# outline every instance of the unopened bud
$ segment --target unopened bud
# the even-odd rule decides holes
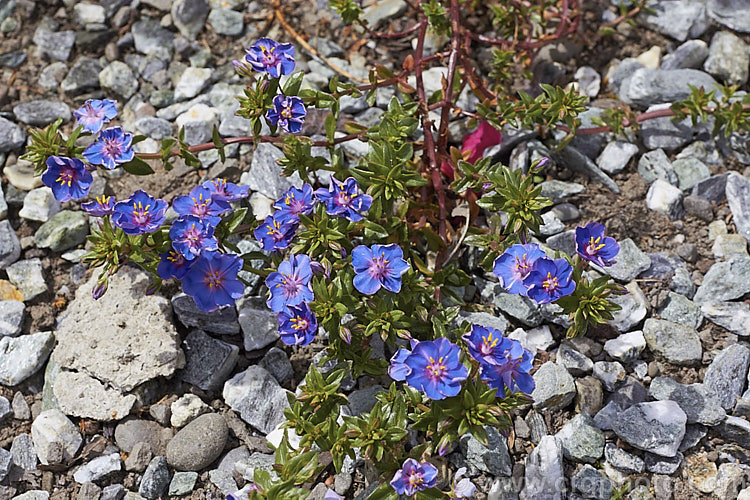
[[[96,300],[98,300],[106,291],[108,287],[108,283],[109,282],[105,281],[104,282],[100,282],[96,285],[92,291],[92,297]]]

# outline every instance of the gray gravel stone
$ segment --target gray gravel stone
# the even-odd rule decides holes
[[[126,490],[122,484],[116,484],[107,486],[103,489],[99,500],[122,500],[126,495]]]
[[[635,361],[646,347],[646,341],[642,331],[632,331],[621,335],[614,339],[607,340],[604,345],[604,350],[613,358],[624,363],[629,363]]]
[[[38,371],[44,364],[53,348],[55,341],[54,335],[50,332],[41,332],[30,335],[23,335],[16,338],[4,337],[0,338],[0,384],[8,386],[16,386]]]
[[[697,38],[708,28],[709,22],[705,6],[702,2],[658,0],[649,4],[649,11],[639,18],[645,25],[682,42],[689,38]]]
[[[646,270],[650,267],[651,263],[649,256],[640,250],[635,244],[632,239],[628,238],[619,242],[620,244],[620,250],[614,265],[604,268],[594,265],[591,266],[599,272],[608,275],[617,280],[629,282],[636,278],[639,274]]]
[[[49,187],[43,186],[32,190],[25,196],[23,206],[18,215],[25,219],[43,222],[47,222],[50,218],[61,210],[61,204],[56,200],[52,191]]]
[[[221,8],[213,8],[208,15],[208,22],[216,33],[220,35],[235,36],[242,34],[244,26],[243,14],[229,9]]]
[[[592,419],[588,416],[579,414],[566,423],[556,435],[561,441],[565,458],[576,462],[587,463],[595,463],[602,455],[605,442],[604,435],[595,425]]]
[[[137,444],[141,442],[147,443],[155,454],[160,455],[166,455],[166,446],[173,436],[173,430],[169,428],[164,428],[154,421],[137,419],[128,419],[116,425],[115,432],[115,441],[118,447],[124,452],[131,453],[135,450]]]
[[[601,472],[590,465],[586,464],[574,475],[571,481],[573,489],[579,492],[586,498],[601,500],[608,500],[612,497],[613,486],[612,482]],[[568,498],[574,498],[572,495]]]
[[[700,327],[703,317],[699,306],[682,295],[670,292],[666,303],[658,312],[658,316],[666,320],[696,329]]]
[[[260,365],[273,375],[280,384],[285,384],[291,381],[294,373],[292,365],[287,355],[283,350],[273,346],[260,361]]]
[[[10,472],[13,464],[12,458],[12,454],[8,451],[0,447],[0,481],[4,481]]]
[[[23,320],[25,316],[25,306],[23,302],[14,300],[0,300],[0,338],[5,337],[14,337],[20,334],[21,332]]]
[[[80,484],[88,482],[94,482],[104,478],[110,474],[122,470],[122,461],[118,452],[98,457],[97,457],[78,468],[73,476],[74,480]]]
[[[135,49],[142,54],[153,55],[165,60],[169,60],[173,51],[173,45],[175,36],[172,32],[161,27],[158,21],[150,18],[141,18],[141,20],[133,24],[131,31],[133,35]]]
[[[609,174],[615,174],[620,172],[625,169],[631,159],[638,151],[637,145],[622,141],[616,141],[608,143],[597,159],[597,165],[604,171]]]
[[[668,117],[661,117],[647,120],[641,124],[641,136],[645,147],[650,150],[661,148],[667,151],[672,151],[688,143],[692,138],[694,133],[694,129],[689,118],[677,122]],[[671,106],[668,103],[649,106],[646,111],[651,112],[667,109]]]
[[[53,216],[38,229],[34,236],[34,240],[36,245],[41,248],[48,248],[52,251],[57,252],[68,250],[84,242],[89,230],[89,228],[86,217],[83,212],[64,210]]]
[[[714,34],[711,41],[708,59],[705,61],[704,68],[707,72],[729,85],[741,85],[747,82],[748,78],[748,67],[750,64],[750,53],[747,45],[741,38],[730,32],[726,31],[722,31]]]
[[[279,199],[288,189],[294,185],[302,185],[301,181],[296,173],[290,177],[281,177],[282,167],[275,162],[284,156],[280,149],[273,145],[268,143],[262,143],[257,146],[254,152],[250,167],[250,171],[243,174],[240,183],[244,185],[248,185],[252,191],[256,191],[274,200]]]
[[[216,311],[208,313],[197,308],[192,298],[182,293],[174,296],[171,301],[175,313],[180,322],[187,327],[192,328],[197,328],[207,332],[221,334],[235,334],[241,332],[236,309],[229,306],[220,308]]]
[[[236,375],[225,384],[223,392],[224,400],[234,411],[238,412],[243,420],[265,434],[269,433],[280,423],[284,420],[283,412],[289,405],[287,398],[287,393],[265,369],[259,366],[251,366],[246,370]]]
[[[186,338],[183,343],[183,350],[185,354],[186,362],[185,368],[179,375],[184,382],[195,385],[206,391],[218,390],[230,375],[238,360],[239,347],[213,338],[200,330],[194,330]]]
[[[593,372],[593,376],[600,380],[605,388],[611,392],[625,379],[626,375],[625,370],[619,362],[598,361],[594,363]]]
[[[551,180],[540,183],[541,189],[542,189],[540,195],[551,199],[555,203],[559,203],[564,201],[570,197],[585,191],[585,189],[583,185],[577,183],[555,180]]]
[[[656,179],[651,185],[647,193],[646,202],[648,208],[655,211],[668,216],[673,220],[682,218],[684,214],[684,210],[682,204],[682,199],[683,195],[680,189],[672,185],[661,179]]]
[[[704,378],[704,384],[707,390],[717,398],[724,409],[730,410],[734,407],[736,400],[743,392],[747,376],[742,375],[747,373],[750,366],[750,349],[737,343],[726,348],[716,356],[707,369]]]
[[[24,132],[19,126],[3,117],[0,117],[0,153],[8,152],[19,148],[24,145],[26,137]]]
[[[677,184],[677,176],[669,159],[663,149],[656,149],[642,155],[638,163],[638,172],[646,181],[650,183],[658,179],[661,179],[671,184]]]
[[[620,448],[613,443],[607,443],[604,448],[604,456],[609,464],[616,469],[627,474],[639,474],[643,472],[645,467],[644,460],[639,457]]]
[[[67,94],[71,96],[77,96],[85,92],[95,90],[99,88],[99,74],[102,69],[102,67],[98,60],[86,57],[79,57],[74,64],[61,83],[60,88]]]
[[[136,443],[132,450],[125,461],[125,470],[132,472],[144,472],[153,457],[151,446],[148,442],[141,441],[141,442]]]
[[[198,417],[179,431],[167,446],[167,462],[176,469],[182,471],[199,471],[211,465],[219,456],[223,450],[228,437],[228,428],[224,419],[220,414],[208,413]]]
[[[715,21],[734,30],[746,33],[750,33],[750,6],[743,0],[708,0],[706,5],[709,16]]]
[[[168,493],[171,496],[184,496],[190,494],[195,487],[196,482],[198,478],[198,472],[176,472],[173,477],[170,483]]]
[[[126,99],[130,98],[137,90],[139,85],[138,80],[128,65],[120,61],[113,61],[98,74],[99,84],[103,90],[113,93]]]
[[[680,466],[684,458],[682,454],[678,451],[674,457],[667,458],[649,453],[645,453],[645,460],[646,470],[654,474],[662,474],[666,475],[673,474]]]
[[[727,301],[737,299],[750,292],[750,258],[738,257],[725,261],[717,262],[711,266],[705,276],[693,299],[698,305],[706,302]]]
[[[67,461],[72,459],[76,454],[81,445],[83,440],[76,426],[59,410],[51,409],[43,412],[39,414],[32,424],[31,429],[31,433],[39,460],[44,465],[51,463],[50,458],[50,445],[57,444],[61,447],[62,455],[62,459]]]
[[[182,74],[175,87],[174,96],[175,101],[181,101],[196,97],[206,86],[210,82],[213,72],[210,68],[202,68],[188,67]]]
[[[637,404],[621,412],[613,424],[613,429],[617,436],[636,448],[662,456],[669,457],[675,456],[685,432],[686,416],[678,404],[672,401],[656,401]]]
[[[62,61],[67,61],[69,57],[75,41],[75,32],[69,31],[53,32],[41,25],[35,31],[33,39],[34,43],[42,53],[51,59]]]
[[[136,129],[141,133],[157,141],[172,137],[174,134],[172,125],[169,121],[156,117],[148,116],[137,119],[134,123]]]
[[[578,376],[582,376],[592,371],[594,364],[592,360],[577,350],[571,345],[569,343],[563,342],[558,349],[556,357],[556,362],[564,367],[571,375]]]
[[[36,470],[38,460],[32,436],[29,434],[24,433],[19,435],[14,438],[10,450],[13,457],[13,463],[22,469],[27,470]]]
[[[750,422],[744,418],[732,416],[728,416],[724,422],[717,427],[719,434],[726,439],[735,443],[744,448],[750,448]]]
[[[691,92],[686,83],[689,82],[696,87],[703,88],[707,92],[717,89],[717,83],[710,75],[694,69],[656,70],[645,68],[639,68],[623,81],[620,87],[618,95],[621,100],[627,104],[644,107],[661,103],[669,103],[687,98]]]
[[[684,385],[666,377],[657,377],[652,380],[649,390],[649,396],[657,400],[670,400],[676,402],[685,413],[689,424],[698,423],[710,426],[714,426],[722,422],[726,416],[726,412],[721,408],[719,399],[703,384],[696,384]]]
[[[660,69],[664,70],[683,69],[689,68],[698,69],[702,67],[703,63],[708,56],[709,51],[708,46],[703,40],[696,39],[687,41],[681,45],[671,53],[663,57],[661,64]]]
[[[60,118],[66,123],[71,120],[72,116],[70,109],[64,102],[48,100],[36,100],[29,102],[18,104],[13,107],[13,112],[17,120],[28,125],[39,126],[45,126]]]
[[[140,496],[149,500],[155,500],[161,497],[166,490],[170,482],[170,476],[167,461],[163,456],[158,456],[153,458],[142,477],[138,492]]]
[[[47,291],[47,285],[44,278],[43,270],[41,260],[37,258],[21,260],[6,268],[9,281],[15,285],[23,294],[25,301],[29,301]]]
[[[244,347],[246,351],[250,351],[262,349],[275,342],[279,339],[278,330],[278,322],[276,318],[276,314],[270,311],[262,300],[255,300],[251,299],[240,307],[239,316],[239,324],[241,328],[244,339]]]
[[[528,456],[525,465],[525,483],[521,498],[530,499],[561,500],[565,498],[559,486],[565,479],[563,464],[564,453],[561,440],[553,436],[544,436]]]
[[[625,286],[628,293],[621,295],[614,295],[610,297],[610,301],[620,306],[621,309],[613,313],[613,319],[608,321],[608,324],[612,326],[619,332],[627,332],[640,323],[645,318],[650,306],[643,292],[636,281],[632,281]]]
[[[726,184],[725,193],[738,233],[750,241],[750,179],[732,171],[726,178]]]
[[[644,337],[650,350],[656,354],[663,357],[671,363],[679,365],[691,365],[699,363],[702,358],[702,348],[697,331],[693,328],[664,320],[650,318],[645,321],[643,329]]]
[[[699,182],[709,178],[711,174],[709,168],[703,162],[696,158],[685,158],[681,159],[676,159],[672,164],[674,170],[678,178],[678,187],[683,191],[691,189]]]
[[[203,0],[176,0],[172,2],[171,13],[173,22],[183,36],[189,40],[194,40],[203,28],[209,11],[209,5]]]
[[[470,471],[470,475],[476,475],[482,472],[490,474],[493,476],[510,476],[512,472],[512,463],[507,445],[506,438],[499,434],[497,430],[493,427],[485,426],[484,428],[487,433],[488,443],[488,447],[482,444],[470,434],[465,435],[460,439],[459,444],[462,453],[465,457],[470,467],[476,471]]]
[[[534,402],[534,408],[538,410],[546,409],[553,410],[562,409],[569,405],[575,396],[576,392],[573,378],[564,367],[550,361],[548,361],[537,370],[533,376],[535,383],[535,388],[531,395]]]
[[[15,419],[20,420],[28,420],[31,418],[31,414],[30,409],[22,393],[20,391],[15,393],[12,402],[12,407]]]
[[[743,302],[706,302],[701,305],[701,312],[711,322],[724,328],[737,335],[744,336],[750,336],[750,304]]]
[[[94,419],[101,421],[119,420],[125,418],[136,403],[136,396],[132,394],[125,395],[116,389],[109,387],[98,380],[83,372],[73,372],[63,371],[57,375],[52,390],[60,409],[67,415]]]

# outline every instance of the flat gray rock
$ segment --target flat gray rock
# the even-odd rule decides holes
[[[620,332],[628,332],[643,321],[647,314],[650,306],[643,292],[636,281],[632,281],[626,285],[628,293],[621,295],[614,295],[610,296],[610,301],[620,306],[621,309],[613,312],[613,319],[606,322]]]
[[[737,299],[750,292],[750,258],[742,257],[737,257],[726,261],[717,262],[711,266],[705,276],[693,299],[698,305],[705,302],[728,301]]]
[[[238,360],[239,347],[211,337],[201,330],[194,330],[186,338],[183,343],[183,349],[186,359],[185,369],[180,372],[180,377],[184,382],[195,385],[206,391],[218,390],[229,377]]]
[[[559,485],[566,480],[563,465],[564,452],[561,440],[554,436],[544,436],[528,456],[525,465],[525,484],[520,497],[528,500],[544,498],[546,500],[561,500],[565,498]]]
[[[242,174],[241,184],[249,186],[252,191],[257,191],[273,200],[279,199],[288,189],[294,185],[301,185],[302,183],[299,177],[296,173],[290,177],[281,177],[282,167],[276,162],[283,157],[282,151],[274,145],[267,143],[260,143],[255,150],[251,163],[250,170]]]
[[[13,113],[20,122],[30,125],[37,126],[45,126],[60,118],[66,123],[71,120],[72,116],[70,109],[64,102],[47,100],[37,100],[15,105],[13,109]]]
[[[628,78],[623,81],[618,94],[621,100],[630,105],[640,106],[645,108],[654,104],[669,103],[687,98],[690,94],[689,83],[708,92],[717,89],[717,82],[708,74],[694,69],[656,70],[645,68],[636,69]]]
[[[8,152],[22,147],[25,142],[26,136],[22,129],[19,126],[3,117],[0,117],[0,153]]]
[[[668,400],[676,402],[685,413],[687,418],[687,422],[691,424],[698,423],[710,426],[718,425],[725,419],[726,413],[721,406],[719,401],[704,384],[681,384],[668,377],[657,377],[652,380],[649,390],[649,396],[656,400]]]
[[[707,390],[717,398],[723,408],[728,411],[734,408],[736,400],[743,392],[746,382],[748,370],[750,366],[750,349],[739,344],[735,344],[727,347],[716,356],[707,369],[704,378],[704,384]]]
[[[652,402],[639,403],[621,412],[614,422],[612,428],[619,438],[636,448],[662,456],[669,457],[675,456],[685,432],[687,417],[678,404],[673,401],[656,401]]]
[[[22,325],[25,315],[25,306],[23,302],[15,300],[0,300],[0,338],[5,337],[16,337],[21,333]]]
[[[644,461],[639,457],[626,451],[612,443],[607,443],[604,448],[604,456],[609,464],[616,469],[627,474],[639,474],[643,472],[645,467]]]
[[[704,2],[693,2],[686,0],[658,0],[649,4],[649,11],[638,17],[647,27],[654,29],[679,41],[684,41],[688,38],[698,38],[710,26]]]
[[[704,65],[705,70],[728,85],[741,85],[747,82],[748,78],[748,67],[750,63],[750,55],[747,44],[740,38],[731,32],[725,31],[721,31],[713,35],[709,49],[709,55]]]
[[[576,390],[573,378],[564,367],[555,363],[548,361],[537,370],[533,376],[535,383],[535,388],[531,395],[534,402],[534,408],[538,410],[547,409],[553,410],[562,409],[569,405],[575,396]]]
[[[21,336],[16,338],[6,337],[0,338],[0,384],[8,386],[18,385],[42,368],[50,353],[55,343],[55,338],[52,332],[40,332],[35,334]]]
[[[585,463],[595,463],[602,455],[605,442],[603,433],[596,427],[592,419],[588,416],[580,414],[574,417],[564,425],[560,431],[555,435],[562,443],[565,458],[578,462]]]
[[[60,408],[67,415],[92,419],[102,421],[120,420],[128,416],[136,401],[136,396],[132,394],[124,395],[118,390],[107,387],[98,380],[83,373],[62,371],[55,380],[53,392]]]
[[[703,319],[703,315],[699,306],[689,299],[682,295],[670,291],[667,301],[663,307],[658,311],[657,315],[663,319],[687,326],[693,328],[699,328]]]
[[[742,175],[732,172],[726,178],[726,185],[725,190],[727,201],[733,216],[733,220],[737,228],[738,233],[745,237],[745,239],[750,240],[750,180]]]
[[[703,63],[708,56],[709,51],[708,46],[703,40],[696,39],[687,41],[681,45],[671,53],[663,57],[661,64],[660,69],[664,70],[679,69],[698,69],[702,67]]]
[[[171,300],[173,309],[178,320],[185,326],[191,328],[197,328],[207,332],[219,334],[236,334],[240,332],[240,327],[237,312],[234,306],[229,306],[221,307],[215,311],[208,313],[199,309],[192,298],[182,292],[173,296]]]
[[[269,372],[257,365],[250,367],[246,370],[237,374],[224,385],[223,394],[224,400],[234,411],[238,412],[243,420],[265,434],[269,433],[280,423],[284,421],[283,411],[289,406],[287,398],[287,391],[282,388]]]
[[[644,324],[643,331],[644,337],[650,350],[654,353],[665,358],[668,362],[678,365],[692,365],[700,363],[702,356],[702,348],[697,331],[693,328],[664,320],[649,318]]]
[[[745,302],[706,302],[701,305],[701,312],[707,319],[715,324],[725,328],[734,334],[745,337],[750,335],[750,305]]]
[[[718,23],[740,32],[746,33],[750,33],[750,5],[744,0],[708,0],[706,4],[709,16]]]
[[[242,331],[244,342],[244,350],[251,351],[265,348],[279,339],[277,314],[270,311],[262,300],[250,299],[241,306],[239,313],[239,325]]]
[[[53,355],[55,362],[63,369],[85,372],[123,393],[129,392],[143,383],[158,377],[169,377],[184,366],[184,355],[179,346],[179,337],[172,322],[170,302],[159,295],[145,296],[150,281],[146,273],[129,267],[124,267],[110,278],[107,292],[97,301],[90,296],[97,280],[96,274],[77,290],[75,299],[70,303],[63,317],[59,319],[57,332],[58,344]]]
[[[631,281],[644,271],[650,267],[651,261],[648,255],[641,251],[631,239],[627,238],[619,242],[620,246],[620,251],[616,257],[616,263],[608,267],[601,267],[593,264],[592,267],[602,274],[606,274],[619,281]]]
[[[500,434],[495,428],[489,426],[485,426],[488,438],[488,446],[483,445],[470,434],[465,435],[460,439],[459,446],[469,465],[475,470],[476,474],[469,475],[477,475],[482,472],[490,474],[494,476],[510,476],[512,472],[512,463],[507,445],[506,438]]]

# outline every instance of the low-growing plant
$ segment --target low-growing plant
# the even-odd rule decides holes
[[[531,4],[509,0],[496,5],[452,0],[406,1],[415,24],[401,32],[377,32],[360,20],[362,11],[354,0],[331,0],[331,7],[375,39],[415,38],[417,48],[402,61],[399,72],[376,65],[365,84],[346,83],[333,76],[326,91],[304,86],[304,72],[295,70],[295,46],[260,38],[234,66],[248,81],[237,114],[251,121],[254,136],[223,139],[215,129],[212,143],[188,146],[183,133],[162,141],[159,153],[135,153],[134,146],[145,139],[117,127],[102,128],[118,114],[114,100],[88,100],[75,114],[78,126],[65,138],[58,123],[32,133],[26,157],[59,201],[86,199],[95,168],[121,168],[133,175],[154,174],[156,166],[168,171],[176,157],[199,167],[198,152],[216,147],[223,162],[227,144],[271,142],[283,149],[283,174],[303,180],[273,203],[273,212],[258,221],[247,200],[248,188],[222,179],[209,179],[168,203],[139,190],[123,201],[104,196],[82,204],[82,209],[98,219],[85,260],[101,270],[95,298],[105,293],[109,277],[131,261],[152,275],[152,293],[173,278],[204,312],[231,305],[246,292],[241,270],[264,278],[268,308],[278,315],[280,339],[287,345],[304,346],[325,330],[326,353],[321,362],[336,365],[328,372],[313,364],[296,394],[289,394],[284,437],[276,450],[275,476],[258,469],[251,484],[237,495],[252,498],[306,498],[309,486],[324,468],[320,455],[329,454],[334,470],[341,471],[346,458],[369,460],[381,473],[380,483],[368,498],[470,498],[475,488],[461,470],[450,483],[429,460],[451,452],[460,438],[469,433],[481,442],[487,442],[486,425],[509,433],[512,410],[530,403],[535,381],[530,374],[535,354],[494,328],[465,322],[460,314],[471,281],[469,256],[508,293],[551,307],[568,322],[567,336],[584,335],[590,326],[608,321],[619,307],[609,299],[625,290],[605,276],[607,266],[614,264],[620,247],[597,221],[575,229],[576,254],[556,253],[535,240],[542,224],[541,211],[551,205],[537,184],[550,160],[540,157],[526,171],[507,167],[482,154],[501,140],[503,127],[535,128],[553,149],[564,147],[576,134],[620,132],[647,119],[666,116],[704,120],[713,114],[716,134],[748,129],[748,97],[737,98],[732,87],[719,93],[694,89],[690,97],[666,110],[634,116],[622,110],[607,111],[594,128],[581,129],[578,115],[586,109],[586,99],[574,90],[543,85],[538,96],[509,94],[507,83],[515,66],[526,67],[537,48],[575,32],[581,15],[576,0],[550,0]],[[365,374],[393,379],[369,412],[358,416],[345,413],[341,381]],[[341,122],[341,97],[362,98],[371,106],[384,87],[397,89],[377,125]],[[322,141],[300,135],[309,108],[328,110]],[[467,117],[476,131],[464,137],[461,149],[450,146],[448,124],[454,116]],[[423,70],[446,61],[447,67],[441,90],[427,95]],[[467,23],[464,10],[488,15],[497,38],[477,34]],[[488,80],[471,57],[472,44],[493,46]],[[367,153],[348,167],[341,144],[355,140],[367,142]],[[424,55],[426,33],[449,36],[449,51]],[[251,234],[264,251],[241,253],[236,238]],[[477,100],[476,111],[463,110],[456,102],[467,87]],[[562,141],[553,144],[549,132],[555,129],[567,132]],[[79,146],[79,138],[96,136],[86,148]],[[383,343],[391,357],[374,354]],[[328,156],[313,154],[314,147],[325,147]],[[166,219],[170,203],[178,218]],[[261,135],[265,124],[272,134]],[[632,17],[626,10],[619,20]]]

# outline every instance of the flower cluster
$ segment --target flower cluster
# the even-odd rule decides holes
[[[214,179],[192,189],[187,196],[179,196],[173,202],[172,207],[180,215],[171,225],[169,231],[172,247],[168,252],[160,255],[161,261],[156,270],[161,279],[175,278],[181,280],[183,291],[193,298],[199,309],[210,312],[222,306],[231,305],[244,294],[244,284],[236,277],[243,266],[243,261],[238,255],[220,253],[214,232],[221,219],[222,215],[232,210],[229,202],[240,200],[248,196],[248,187],[231,184],[222,179]]]
[[[276,251],[288,248],[294,238],[300,223],[300,215],[312,214],[316,200],[324,204],[327,214],[346,218],[352,221],[360,220],[363,213],[371,207],[372,197],[361,192],[355,179],[351,177],[342,182],[331,176],[329,189],[320,189],[314,192],[310,184],[305,184],[300,188],[292,187],[279,199],[273,203],[274,213],[270,215],[253,231],[263,250]],[[314,298],[311,283],[314,267],[320,267],[320,263],[313,263],[307,255],[292,255],[265,279],[269,290],[268,307],[277,314],[280,338],[288,345],[306,345],[313,341],[318,325],[317,318],[308,305]],[[367,278],[353,280],[356,288],[364,293],[374,293],[382,286],[392,291],[400,290],[400,277],[409,267],[400,248],[395,245],[375,246],[371,249],[363,246],[355,248],[352,261],[356,271]],[[368,254],[371,258],[374,249],[379,255],[379,267],[373,271],[367,260]]]
[[[574,291],[576,285],[572,278],[573,269],[565,258],[549,259],[537,244],[518,244],[512,246],[496,259],[493,266],[493,272],[500,280],[503,287],[510,293],[529,297],[540,304],[548,303],[570,294]]]
[[[291,74],[295,67],[295,49],[293,45],[288,43],[280,43],[268,38],[260,38],[247,51],[243,62],[234,61],[234,65],[241,74],[245,74],[251,71],[266,73],[270,78],[278,79],[282,76]],[[281,94],[275,95],[271,104],[271,108],[266,111],[265,118],[271,126],[279,126],[285,131],[291,133],[300,133],[307,112],[302,99],[296,96]]]
[[[529,373],[532,367],[534,354],[522,347],[519,341],[505,337],[496,329],[471,324],[471,330],[462,336],[472,357],[479,362],[481,379],[491,388],[498,389],[498,397],[505,397],[505,388],[512,393],[518,391],[528,394],[534,391],[534,380]]]
[[[100,133],[98,139],[87,147],[83,152],[83,156],[88,164],[77,158],[49,156],[46,161],[47,169],[42,176],[42,182],[51,189],[56,199],[61,202],[83,198],[89,193],[93,180],[91,173],[97,164],[112,170],[119,165],[131,161],[134,157],[132,146],[132,135],[124,132],[121,127],[114,127],[101,131],[102,127],[117,115],[116,101],[92,99],[85,102],[83,106],[74,112],[80,130],[94,134]]]

